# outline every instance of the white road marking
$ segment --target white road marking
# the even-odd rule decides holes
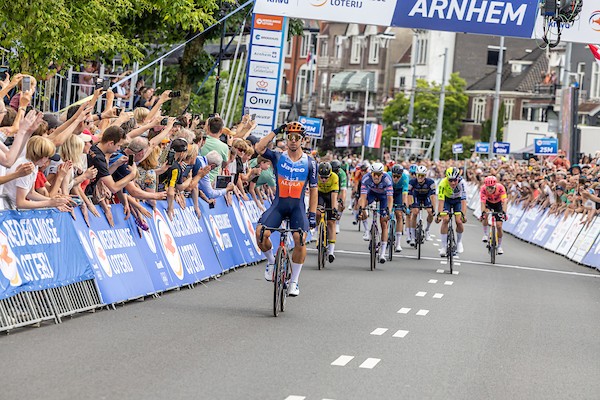
[[[406,336],[409,332],[410,331],[402,330],[398,330],[393,336],[393,337],[398,338],[402,338],[406,337]]]
[[[343,355],[339,357],[335,361],[330,364],[333,366],[346,366],[354,357],[355,356],[351,356]]]
[[[435,279],[431,279],[427,282],[433,284],[434,284],[438,282],[439,281]]]
[[[461,263],[452,263],[457,266],[461,266]]]
[[[429,312],[429,310],[426,310],[422,309],[420,310],[415,314],[418,316],[426,316]]]
[[[304,396],[291,395],[289,396],[284,400],[303,400],[307,398]]]
[[[459,271],[453,271],[452,274],[454,275],[458,275],[459,273]]]
[[[433,298],[438,299],[442,298],[444,295],[440,293],[435,293],[433,296]]]
[[[440,261],[440,264],[445,265],[447,264],[447,261]]]
[[[386,328],[378,328],[376,329],[369,334],[373,335],[377,335],[380,336],[384,334],[384,333],[388,331],[388,329]]]
[[[368,358],[358,367],[360,368],[369,369],[373,369],[381,360],[382,359],[372,358]]]
[[[440,245],[437,243],[433,243],[433,247],[434,246],[438,247]]]
[[[436,239],[437,242],[441,242],[441,239]]]
[[[411,308],[402,308],[396,313],[403,314],[408,314],[410,312]]]
[[[415,296],[419,297],[423,297],[426,296],[427,292],[417,292]]]
[[[436,273],[443,274],[445,271],[443,269],[440,269],[436,270]]]
[[[446,281],[445,280],[444,285],[448,285],[449,286],[453,285],[453,281]]]

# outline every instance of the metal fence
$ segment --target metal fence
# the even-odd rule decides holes
[[[0,332],[9,331],[21,327],[33,325],[38,327],[42,322],[52,320],[56,323],[60,323],[63,317],[86,311],[92,311],[102,306],[94,280],[86,280],[61,287],[28,292],[22,292],[8,298],[0,300]]]

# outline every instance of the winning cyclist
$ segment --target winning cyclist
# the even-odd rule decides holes
[[[489,229],[487,215],[487,210],[494,212],[501,213],[500,218],[496,219],[496,224],[498,239],[498,243],[497,254],[503,254],[503,250],[501,246],[503,233],[502,228],[502,219],[506,219],[507,196],[505,187],[502,184],[498,183],[495,176],[489,176],[484,179],[484,185],[480,191],[481,209],[482,211],[481,222],[482,220],[484,235],[481,241],[486,242],[488,241]]]
[[[300,122],[293,122],[282,125],[269,134],[265,136],[256,144],[255,149],[258,154],[271,161],[277,184],[275,198],[269,209],[264,212],[259,221],[256,232],[257,242],[267,259],[267,267],[265,271],[265,280],[273,281],[273,275],[275,259],[273,253],[269,230],[264,231],[262,242],[260,238],[262,227],[279,227],[284,219],[289,218],[290,229],[301,229],[305,232],[312,228],[316,227],[316,211],[318,199],[317,178],[317,167],[314,159],[303,152],[301,144],[305,134],[305,127]],[[297,233],[293,233],[295,244],[293,251],[291,264],[292,270],[291,282],[288,293],[291,296],[299,296],[298,280],[306,255],[305,240]],[[283,152],[275,152],[267,149],[267,145],[279,134],[285,130],[288,150]],[[307,184],[309,188],[309,206],[308,219],[305,210],[304,196]]]
[[[393,205],[396,218],[396,242],[395,240],[396,245],[395,252],[402,252],[401,242],[401,238],[403,230],[403,213],[408,204],[407,201],[409,177],[401,164],[394,164],[388,174],[392,178],[394,199]]]
[[[336,209],[339,189],[339,179],[337,174],[332,172],[332,165],[328,162],[321,162],[318,167],[318,173],[319,177],[318,186],[318,206],[327,209],[334,209],[331,211],[326,211],[327,229],[327,237],[328,239],[327,250],[329,262],[332,263],[335,259],[334,251],[336,239],[336,232],[335,225],[337,218],[337,207]],[[317,220],[321,220],[321,212],[319,208],[317,208]]]
[[[339,176],[339,193],[337,203],[338,201],[338,217],[336,223],[336,233],[340,233],[340,228],[339,226],[342,214],[345,208],[345,203],[347,191],[347,175],[345,171],[341,166],[341,162],[337,160],[334,160],[331,162],[332,172]]]
[[[387,222],[392,211],[393,201],[393,192],[392,181],[388,174],[384,174],[384,167],[382,163],[377,162],[372,164],[371,171],[362,178],[359,204],[361,212],[360,218],[365,222],[368,217],[365,208],[374,201],[379,201],[380,205],[381,243],[379,259],[379,263],[385,263],[388,233],[388,226]],[[365,224],[365,232],[362,238],[367,242],[370,238],[370,234]]]
[[[438,187],[438,205],[437,209],[440,210],[437,217],[436,222],[443,221],[440,229],[441,239],[440,257],[446,257],[446,246],[448,230],[449,213],[460,214],[461,218],[456,218],[456,251],[461,254],[464,250],[462,242],[462,235],[464,231],[464,222],[466,222],[466,217],[463,212],[467,206],[466,202],[467,198],[464,182],[461,177],[461,172],[459,168],[451,167],[445,171],[446,178],[442,179]]]
[[[425,208],[428,214],[427,219],[427,224],[425,232],[425,240],[431,240],[429,230],[433,220],[436,189],[435,182],[430,178],[426,178],[427,170],[425,166],[419,165],[416,169],[415,174],[417,176],[409,181],[408,194],[408,200],[411,210],[411,214],[409,220],[409,241],[411,246],[416,247],[416,232],[417,216],[419,212],[419,205]]]

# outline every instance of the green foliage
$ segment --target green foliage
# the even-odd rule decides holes
[[[452,152],[452,145],[456,143],[463,143],[463,153],[458,155],[458,160],[464,160],[470,158],[471,154],[472,154],[471,150],[474,149],[476,141],[471,137],[468,136],[464,137],[460,137],[459,139],[451,141],[443,141],[440,151],[440,159],[444,160],[453,159],[454,155]]]
[[[503,102],[501,102],[498,117],[498,123],[497,136],[496,141],[501,142],[503,139],[503,134],[505,122],[505,106]],[[482,125],[481,142],[489,142],[491,135],[492,119],[488,119],[483,122]]]

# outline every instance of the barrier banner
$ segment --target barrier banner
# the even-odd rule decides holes
[[[179,205],[175,204],[173,222],[167,216],[167,201],[157,202],[157,209],[154,213],[154,220],[160,239],[161,246],[168,264],[175,271],[181,285],[194,283],[222,273],[222,269],[209,238],[203,218],[199,219],[194,211],[191,199],[186,199],[186,208],[182,209]],[[207,203],[201,202],[201,205]]]
[[[237,243],[246,263],[250,263],[257,262],[263,259],[263,257],[256,240],[255,227],[251,220],[244,200],[234,197],[232,207],[228,208],[230,219],[236,222],[237,226],[233,231],[237,239]]]
[[[539,208],[535,207],[525,211],[522,217],[519,221],[514,230],[513,234],[517,237],[527,241],[531,241],[535,231],[537,224],[537,220],[540,214]]]
[[[155,293],[154,286],[146,268],[145,262],[138,249],[134,237],[138,232],[130,225],[134,221],[125,221],[122,204],[111,205],[112,214],[114,219],[114,228],[109,225],[102,211],[98,206],[101,217],[96,217],[90,213],[89,217],[90,227],[88,228],[79,209],[75,210],[77,219],[73,223],[79,237],[79,240],[92,267],[102,302],[108,304],[128,300]],[[69,263],[65,265],[76,265]]]
[[[586,265],[593,267],[600,270],[600,235],[595,238],[594,243],[588,252],[583,258],[581,262]]]
[[[576,262],[581,263],[584,258],[591,248],[596,238],[600,233],[600,220],[595,218],[590,227],[585,225],[576,240],[573,244],[567,256]]]
[[[569,251],[583,227],[582,221],[585,220],[585,216],[582,214],[578,214],[576,215],[572,215],[571,217],[573,221],[571,225],[562,239],[556,250],[560,255],[566,255]]]
[[[31,291],[57,287],[93,278],[93,272],[82,248],[78,244],[77,233],[73,227],[71,215],[53,210],[32,210],[27,212],[11,211],[0,212],[0,299],[4,299],[24,291]]]
[[[524,215],[524,210],[520,204],[516,204],[507,209],[508,213],[508,220],[503,223],[503,231],[510,233],[513,233],[522,216]]]
[[[557,226],[550,238],[544,245],[544,248],[555,252],[563,239],[566,235],[571,225],[575,219],[575,215],[571,215],[571,216],[565,219],[562,215]]]
[[[559,222],[561,217],[557,215],[549,215],[546,213],[541,217],[540,222],[536,228],[535,233],[531,242],[539,246],[543,246],[550,238],[553,232],[556,228]]]

